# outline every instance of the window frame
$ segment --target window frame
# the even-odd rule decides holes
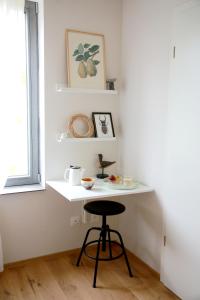
[[[25,16],[26,37],[27,69],[27,84],[28,118],[28,171],[29,171],[27,176],[18,176],[8,177],[6,185],[8,187],[12,186],[29,185],[36,184],[40,183],[41,179],[40,173],[39,136],[39,60],[38,37],[38,3],[33,1],[25,0],[25,6],[24,10]]]

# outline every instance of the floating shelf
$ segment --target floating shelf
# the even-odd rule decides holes
[[[97,138],[93,137],[89,138],[73,138],[66,137],[62,138],[56,140],[61,143],[62,142],[73,142],[71,143],[76,142],[113,142],[117,141],[116,137],[108,138]]]
[[[118,93],[118,91],[116,90],[110,90],[96,89],[92,89],[76,88],[70,88],[63,84],[56,84],[56,91],[59,92],[63,92],[73,94],[102,94],[113,95],[117,95]]]

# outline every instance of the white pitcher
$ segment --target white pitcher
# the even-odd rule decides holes
[[[83,172],[84,174],[85,169],[78,166],[70,166],[70,168],[66,168],[64,174],[64,178],[69,184],[73,186],[80,185],[81,183],[81,179],[83,176]]]

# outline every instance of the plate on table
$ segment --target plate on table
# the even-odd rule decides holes
[[[130,185],[120,184],[110,182],[106,182],[104,183],[107,188],[117,190],[129,190],[136,189],[138,187],[138,183],[136,182],[135,182]]]

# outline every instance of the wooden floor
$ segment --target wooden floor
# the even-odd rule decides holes
[[[73,300],[108,300],[112,299],[127,300],[131,299],[140,300],[152,300],[161,299],[165,300],[172,299],[179,299],[171,292],[160,283],[157,275],[129,252],[128,254],[134,275],[133,279],[129,277],[123,257],[111,262],[100,262],[97,278],[97,288],[92,288],[92,284],[94,267],[94,262],[84,256],[79,267],[75,265],[79,251],[75,250],[69,252],[42,258],[31,260],[6,267],[5,271],[0,274],[0,300],[66,300],[66,299]]]

